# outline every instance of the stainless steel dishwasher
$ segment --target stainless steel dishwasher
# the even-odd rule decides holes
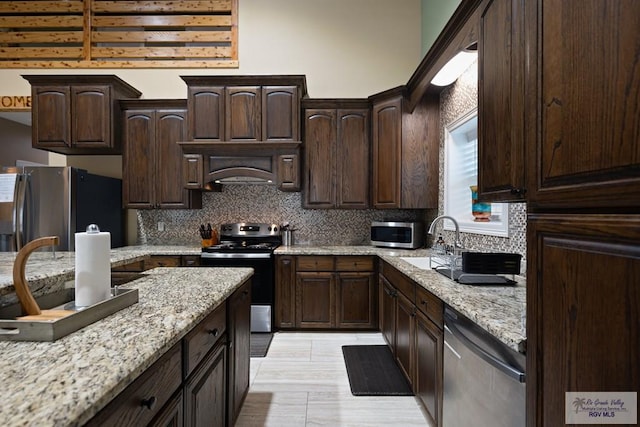
[[[443,408],[443,427],[463,427],[467,426],[488,427],[514,427],[525,426],[525,355],[512,350],[473,322],[450,307],[445,305],[444,387]]]

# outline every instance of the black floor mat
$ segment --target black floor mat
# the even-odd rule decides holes
[[[267,353],[273,337],[273,333],[251,333],[250,342],[250,357],[265,357]]]
[[[410,396],[414,394],[400,369],[396,363],[389,347],[385,345],[355,345],[353,346],[342,346],[343,353],[352,394],[358,396]]]

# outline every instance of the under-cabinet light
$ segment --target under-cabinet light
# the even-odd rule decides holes
[[[477,51],[461,51],[445,64],[431,81],[431,84],[438,86],[447,86],[455,82],[460,75],[477,59]]]

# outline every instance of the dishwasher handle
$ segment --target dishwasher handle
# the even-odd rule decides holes
[[[527,375],[522,370],[491,354],[470,339],[462,332],[458,326],[461,322],[456,318],[455,314],[451,314],[448,310],[445,310],[445,329],[448,329],[452,335],[462,341],[464,345],[484,360],[510,377],[524,384]]]

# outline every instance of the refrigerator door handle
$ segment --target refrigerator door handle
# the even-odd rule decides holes
[[[16,193],[16,197],[14,205],[15,243],[16,251],[19,251],[26,244],[25,237],[26,234],[24,217],[25,215],[26,191],[27,185],[27,180],[28,176],[25,174],[19,174],[17,178]]]

